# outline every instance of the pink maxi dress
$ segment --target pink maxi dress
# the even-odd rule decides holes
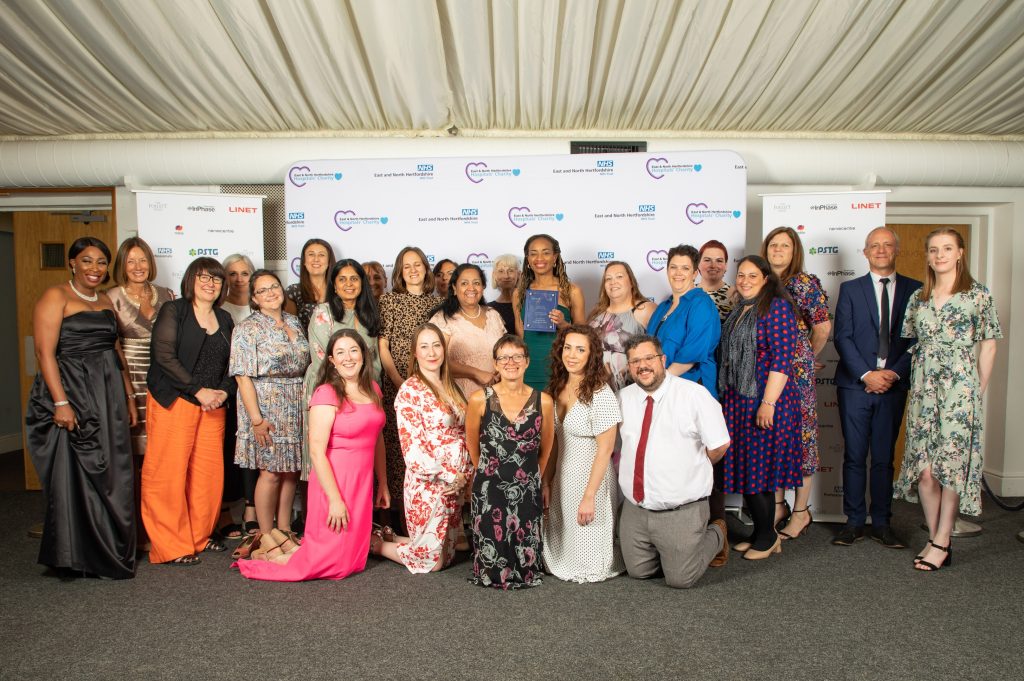
[[[307,514],[304,538],[301,546],[286,564],[255,560],[240,561],[235,564],[246,578],[273,581],[302,581],[318,579],[338,580],[363,570],[367,561],[372,523],[375,444],[385,422],[385,413],[374,404],[354,404],[347,402],[340,406],[334,390],[330,385],[320,385],[310,399],[310,406],[327,405],[338,407],[327,448],[327,457],[349,514],[349,525],[339,534],[327,527],[328,500],[319,482],[315,469],[311,470],[308,483]]]

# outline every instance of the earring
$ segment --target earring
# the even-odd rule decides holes
[[[76,274],[76,270],[74,266],[72,266],[71,270],[73,275]]]

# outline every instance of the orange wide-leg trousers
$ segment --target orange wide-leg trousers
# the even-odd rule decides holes
[[[165,563],[180,557],[200,553],[205,547],[219,517],[224,476],[223,447],[225,428],[225,408],[204,412],[197,406],[179,397],[168,410],[147,394],[147,415],[146,428],[148,443],[141,476],[141,515],[151,543],[150,563]]]

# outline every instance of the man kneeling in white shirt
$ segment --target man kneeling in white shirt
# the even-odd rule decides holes
[[[713,484],[712,464],[723,457],[730,444],[730,438],[720,405],[702,385],[666,373],[660,342],[652,336],[638,335],[627,341],[626,348],[629,370],[635,383],[624,388],[618,394],[622,416],[620,431],[622,443],[619,471],[619,484],[624,498],[619,527],[621,550],[629,576],[645,580],[663,571],[667,586],[687,589],[697,582],[717,554],[728,550],[726,542],[727,529],[724,520],[717,520],[709,526],[708,498]]]

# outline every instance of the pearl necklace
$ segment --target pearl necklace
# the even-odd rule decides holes
[[[72,279],[69,279],[68,282],[70,287],[75,294],[82,299],[89,302],[96,302],[98,299],[98,293],[94,293],[91,297],[80,292],[75,286]]]
[[[465,318],[473,320],[478,319],[482,313],[482,306],[478,305],[477,314],[473,316],[469,315],[464,308],[460,305],[460,311]]]
[[[118,288],[120,288],[125,297],[137,307],[141,307],[141,299],[136,299],[123,285]],[[151,289],[150,302],[150,306],[155,308],[158,297],[158,292],[156,288],[147,283],[147,287]]]

